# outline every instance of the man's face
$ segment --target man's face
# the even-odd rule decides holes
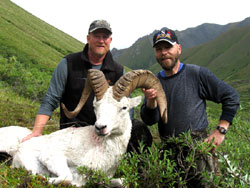
[[[173,69],[177,62],[181,53],[181,47],[179,44],[171,45],[170,43],[163,41],[156,44],[155,49],[155,54],[157,61],[161,66],[164,70],[169,71],[170,71]]]
[[[87,36],[87,41],[89,45],[89,49],[92,54],[99,57],[105,56],[106,54],[109,50],[112,39],[111,35],[107,30],[103,29],[97,29],[97,30],[91,33]]]

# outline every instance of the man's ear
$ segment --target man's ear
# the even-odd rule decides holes
[[[182,51],[182,47],[181,44],[178,44],[178,48],[179,54],[180,55]]]
[[[90,39],[90,35],[88,34],[86,38],[87,38],[87,43],[88,43]]]

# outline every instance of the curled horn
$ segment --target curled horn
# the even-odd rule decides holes
[[[72,118],[76,117],[81,110],[88,98],[92,90],[94,91],[97,101],[102,99],[103,96],[107,89],[108,89],[109,85],[102,71],[101,71],[94,69],[89,69],[89,70],[85,84],[85,86],[83,90],[81,98],[77,106],[74,111],[68,111],[68,110],[63,103],[61,105],[63,110],[65,114],[68,118]]]
[[[159,80],[153,73],[147,70],[135,70],[130,72],[129,72],[124,75],[117,81],[113,87],[113,96],[118,102],[124,96],[128,97],[134,89],[139,88],[144,88],[148,89],[153,88],[157,90],[157,98],[156,98],[158,106],[160,111],[161,117],[164,123],[167,123],[167,103],[165,93]]]

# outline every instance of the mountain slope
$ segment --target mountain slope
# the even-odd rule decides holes
[[[76,52],[82,50],[84,44],[75,39],[41,20],[24,10],[8,0],[0,0],[0,23],[1,27],[0,34],[0,86],[4,86],[11,87],[13,91],[20,95],[36,100],[40,100],[46,91],[53,71],[62,58],[67,54],[71,52]]]
[[[20,61],[24,63],[28,60],[33,63],[38,63],[50,67],[55,67],[58,62],[62,57],[68,53],[76,51],[81,50],[83,46],[83,44],[75,39],[32,15],[8,0],[0,0],[0,22],[1,26],[0,37],[0,54],[5,57],[9,57],[13,55],[17,56]]]
[[[244,92],[250,93],[250,79],[249,75],[250,69],[250,26],[245,26],[247,27],[232,29],[216,38],[216,39],[210,42],[200,46],[191,49],[187,49],[183,51],[181,60],[184,62],[204,66],[208,68],[220,78],[225,81],[230,83],[237,88],[239,92]]]
[[[125,50],[119,51],[121,50],[112,50],[112,54],[113,53],[116,60],[122,64],[127,66],[132,69],[137,69],[142,68],[154,70],[154,68],[156,62],[154,56],[154,52],[152,48],[152,40],[153,36],[156,31],[155,31],[150,34],[139,39],[130,47]],[[210,41],[214,39],[221,34],[231,29],[236,28],[243,27],[250,24],[250,17],[240,22],[227,24],[228,25],[208,24],[209,23],[203,24],[194,28],[190,28],[182,31],[176,31],[179,41],[182,45],[182,49],[191,48],[203,44]],[[152,64],[153,67],[151,68]]]
[[[218,75],[223,79],[244,79],[248,74],[237,74],[237,77],[235,74],[243,71],[250,62],[250,50],[249,52],[250,46],[250,26],[242,28],[234,29],[229,31],[221,35],[214,40],[210,42],[192,49],[188,49],[183,51],[182,57],[185,61],[185,63],[191,63],[196,64],[207,67],[217,75]],[[233,69],[234,77],[231,77],[228,72],[232,71]]]

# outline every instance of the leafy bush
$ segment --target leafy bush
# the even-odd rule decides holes
[[[141,146],[141,154],[133,153],[127,153],[122,161],[117,173],[121,175],[125,179],[123,183],[129,187],[172,187],[180,180],[179,184],[184,183],[179,178],[179,174],[175,170],[176,165],[173,161],[168,158],[170,152],[166,150],[164,151],[159,148],[159,145],[153,144],[152,148],[149,148],[147,153],[143,153],[143,146]]]
[[[48,87],[48,84],[51,77],[51,72],[41,70],[39,67],[30,65],[31,66],[26,66],[17,60],[15,56],[13,56],[7,59],[0,56],[0,79],[7,84],[12,87],[13,91],[17,93],[22,96],[35,100],[41,100],[41,99],[45,93]]]

